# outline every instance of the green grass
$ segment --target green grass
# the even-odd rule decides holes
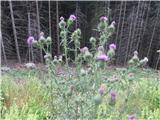
[[[152,120],[156,120],[160,119],[160,75],[155,70],[147,69],[137,69],[133,71],[134,76],[132,79],[128,77],[128,74],[123,75],[123,68],[116,69],[110,68],[104,69],[106,70],[97,71],[97,78],[93,75],[88,75],[84,78],[83,76],[81,79],[82,84],[75,82],[79,80],[75,76],[69,77],[60,76],[56,76],[56,79],[61,82],[64,80],[70,82],[63,82],[67,85],[61,88],[64,92],[68,94],[66,90],[70,84],[77,83],[79,88],[85,90],[86,88],[86,93],[91,91],[87,91],[89,86],[87,81],[92,81],[95,79],[99,79],[101,85],[101,83],[106,85],[108,91],[111,89],[117,90],[118,94],[116,103],[113,107],[108,104],[110,97],[108,92],[104,95],[102,99],[102,103],[97,107],[96,118],[94,119],[105,120],[114,120],[118,117],[123,120],[126,120],[128,115],[132,113],[136,113],[137,119],[146,120],[150,120],[151,117]],[[11,72],[3,74],[2,77],[1,103],[2,120],[47,120],[51,119],[52,114],[57,114],[54,119],[65,119],[65,117],[60,115],[65,111],[66,107],[65,100],[61,98],[57,95],[56,86],[53,92],[53,99],[51,100],[50,82],[51,78],[43,71],[29,70],[21,69],[23,70],[12,70]],[[74,109],[71,107],[75,107],[74,104],[77,98],[77,95],[72,95],[70,98],[70,109]],[[85,94],[81,96],[87,104],[83,106],[87,107],[87,105],[91,105],[92,101]],[[90,118],[89,117],[91,110],[84,109],[84,119]],[[97,89],[98,88],[94,88],[93,96],[98,94]],[[74,116],[75,113],[70,110],[73,116],[73,117],[67,117],[74,119]],[[77,112],[78,116],[81,115],[81,112]],[[80,119],[80,117],[77,118]]]

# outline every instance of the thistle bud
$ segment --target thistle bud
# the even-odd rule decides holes
[[[98,90],[98,91],[101,96],[105,93],[106,89],[106,85],[104,84],[102,84]]]
[[[59,60],[57,61],[62,62],[63,61],[62,58],[61,54],[59,57]]]
[[[103,46],[99,46],[98,49],[98,51],[100,51],[104,52],[104,47]]]
[[[81,36],[81,30],[78,28],[76,31],[76,32],[78,36]]]
[[[96,42],[96,38],[92,37],[90,39],[90,43],[95,44]]]
[[[144,59],[140,60],[139,65],[140,66],[142,67],[146,65],[148,61],[148,58],[146,56]]]
[[[108,104],[112,105],[115,105],[117,96],[117,93],[115,91],[111,91],[110,94],[111,98],[110,99],[110,103]]]
[[[54,64],[58,64],[57,56],[54,56],[53,64],[54,62]]]
[[[84,53],[88,51],[88,47],[84,47],[80,49],[80,52],[84,54]]]
[[[45,54],[44,59],[50,59],[51,58],[51,54],[50,53],[46,53],[46,56]]]
[[[93,57],[91,53],[88,51],[86,53],[85,51],[84,58],[86,61],[87,61]]]
[[[135,120],[136,118],[136,114],[132,114],[128,116],[128,120]]]
[[[50,42],[51,42],[51,37],[47,37],[47,41]]]
[[[84,76],[88,73],[83,69],[81,69],[80,72],[81,75]]]
[[[102,103],[102,99],[101,95],[96,95],[94,98],[95,105],[98,105]]]
[[[59,25],[60,29],[64,29],[66,25],[66,22],[62,20],[62,21],[59,22]]]

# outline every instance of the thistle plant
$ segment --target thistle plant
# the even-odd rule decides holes
[[[69,37],[69,35],[68,35],[70,31],[69,32],[69,28],[73,23],[76,19],[76,16],[72,15],[71,14],[69,18],[66,23],[63,17],[60,17],[60,20],[59,25],[60,31],[61,43],[63,47],[64,51],[65,60],[67,67],[68,65],[68,49],[69,51],[68,45],[71,41],[72,40],[68,41]],[[79,35],[77,39],[77,34],[78,35],[81,34],[80,30],[79,29],[75,32],[77,33],[72,34],[72,36],[75,42],[77,48],[79,43],[77,41],[78,38],[79,40]],[[74,53],[77,54],[77,53],[78,52]]]
[[[97,31],[98,31],[100,35],[99,40],[99,44],[100,46],[104,46],[108,39],[112,34],[114,32],[115,26],[115,21],[112,22],[110,26],[108,23],[108,18],[106,16],[102,16],[100,19],[100,23],[98,24]]]
[[[78,51],[79,49],[80,51],[80,42],[81,30],[80,29],[76,29],[72,34],[71,37],[71,41],[75,42],[74,43],[75,48],[74,49],[75,63],[77,63]]]
[[[145,56],[144,59],[139,60],[138,53],[137,51],[134,51],[134,55],[128,62],[129,66],[134,67],[143,67],[147,64],[148,60],[147,56],[146,58]]]
[[[52,42],[51,37],[47,37],[47,38],[44,37],[44,33],[42,31],[39,35],[39,36],[38,40],[35,40],[33,36],[29,36],[27,40],[27,44],[32,45],[43,50],[44,51],[46,55],[45,58],[50,57],[51,57],[50,51],[51,47],[51,40]]]

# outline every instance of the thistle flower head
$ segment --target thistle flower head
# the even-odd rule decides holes
[[[116,100],[117,94],[115,91],[111,91],[110,93],[111,97],[112,100]]]
[[[138,52],[136,51],[134,51],[134,55],[138,55]]]
[[[135,120],[136,118],[136,114],[132,114],[128,116],[128,120]]]
[[[147,62],[148,62],[148,58],[146,57],[144,57],[144,61]]]
[[[74,15],[70,15],[69,20],[74,21],[76,20],[76,16]]]
[[[99,94],[102,95],[105,93],[106,88],[105,84],[102,84],[98,90]]]
[[[29,38],[28,36],[27,43],[29,45],[31,45],[33,43],[34,39],[34,37],[30,36]]]
[[[39,37],[44,36],[44,32],[40,32]]]
[[[108,61],[109,59],[109,57],[108,56],[104,54],[99,54],[101,55],[97,55],[96,58],[98,60],[104,61]]]
[[[62,21],[64,21],[64,17],[61,16],[60,19]]]
[[[88,51],[88,47],[84,47],[80,49],[80,52],[84,54],[84,53]]]
[[[109,45],[109,49],[113,49],[116,50],[116,45],[113,43]]]
[[[104,47],[103,46],[99,46],[98,49],[98,50],[103,52],[104,51]]]
[[[108,21],[108,18],[106,16],[102,16],[101,18],[100,16],[100,21]]]

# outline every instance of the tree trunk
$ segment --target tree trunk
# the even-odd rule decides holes
[[[60,54],[60,50],[59,39],[59,5],[57,0],[56,2],[56,17],[57,31],[57,54],[59,55]]]
[[[21,59],[20,56],[18,43],[17,38],[16,30],[14,18],[13,12],[12,3],[13,2],[9,1],[10,10],[11,16],[12,24],[14,35],[14,37],[16,49],[17,56],[19,63],[21,63]]]
[[[31,45],[27,46],[29,47],[29,61],[33,61],[32,62],[34,61],[33,50],[33,46]],[[28,33],[30,37],[31,35],[31,26],[30,13],[28,13]],[[31,55],[30,56],[30,54],[31,54]]]
[[[40,21],[39,14],[38,1],[36,0],[36,9],[37,17],[38,29],[38,36],[40,33]],[[41,62],[43,62],[43,52],[41,48],[40,51]]]

